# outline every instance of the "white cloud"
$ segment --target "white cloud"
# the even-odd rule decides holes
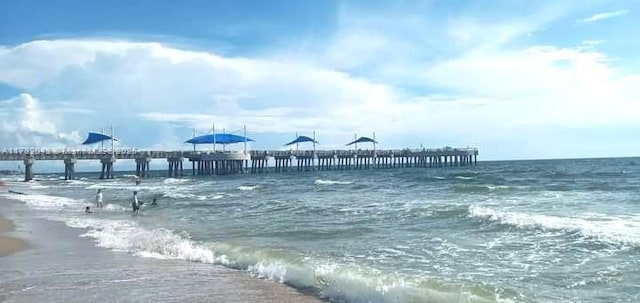
[[[81,139],[77,132],[60,132],[57,125],[61,122],[47,110],[43,109],[39,101],[28,94],[22,94],[17,97],[8,100],[0,101],[0,112],[2,116],[2,121],[0,124],[0,141],[5,146],[26,148],[41,147],[45,146],[50,147],[63,147],[73,145],[77,145]]]
[[[584,23],[590,23],[604,20],[623,16],[628,14],[630,10],[623,9],[625,10],[620,10],[608,12],[598,13],[592,15],[581,20]]]

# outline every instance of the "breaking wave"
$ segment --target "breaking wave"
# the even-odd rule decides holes
[[[354,182],[346,181],[340,181],[326,180],[318,179],[314,181],[314,184],[319,185],[346,185],[351,184]]]
[[[479,206],[469,206],[469,216],[475,218],[481,219],[521,228],[537,228],[551,230],[559,230],[571,233],[578,233],[585,237],[612,244],[621,245],[630,245],[636,247],[640,247],[640,217],[621,217],[591,216],[588,218],[566,217],[538,214],[532,214],[517,212],[501,211]]]

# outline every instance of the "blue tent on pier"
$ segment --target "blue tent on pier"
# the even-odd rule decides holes
[[[373,139],[372,139],[368,137],[361,137],[349,143],[345,145],[348,146],[355,144],[362,143],[366,143],[370,142],[374,144],[374,145],[378,143],[378,142]]]
[[[315,144],[320,144],[315,140],[307,136],[298,136],[296,139],[284,145],[287,146],[295,144],[307,142],[311,142]]]
[[[118,140],[110,136],[100,133],[93,132],[89,132],[87,139],[81,144],[86,145],[97,143],[104,141],[111,140],[118,141]]]
[[[209,134],[195,137],[184,142],[186,143],[195,144],[221,144],[225,145],[230,144],[248,142],[254,142],[255,140],[243,136],[232,134],[228,134],[224,133],[222,134]]]

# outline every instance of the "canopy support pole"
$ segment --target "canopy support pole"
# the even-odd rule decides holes
[[[213,152],[217,151],[216,150],[216,146],[215,131],[215,123],[212,124],[213,141]]]
[[[112,123],[111,130],[111,146],[112,156],[116,155],[114,153],[114,127]]]
[[[355,148],[356,152],[358,148],[357,147],[357,134],[358,133],[354,134],[354,141],[356,141],[355,144]]]
[[[375,130],[373,133],[373,150],[375,154],[376,148],[376,141]]]
[[[104,140],[102,140],[101,143],[101,152],[104,152]],[[101,128],[101,134],[104,134],[104,128],[105,127]]]
[[[195,138],[196,132],[196,128],[193,128],[192,138]],[[196,152],[196,145],[194,142],[193,147],[194,152]]]

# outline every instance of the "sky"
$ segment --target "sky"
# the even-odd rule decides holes
[[[15,0],[3,2],[0,11],[0,148],[88,148],[80,144],[89,132],[113,128],[122,148],[191,149],[183,141],[211,130],[239,133],[245,125],[254,149],[282,149],[297,134],[312,136],[314,130],[321,149],[340,149],[355,136],[376,136],[380,148],[479,147],[481,160],[640,156],[640,41],[632,30],[640,27],[640,1],[455,1],[303,1],[107,0],[99,1],[61,0],[39,1]]]

